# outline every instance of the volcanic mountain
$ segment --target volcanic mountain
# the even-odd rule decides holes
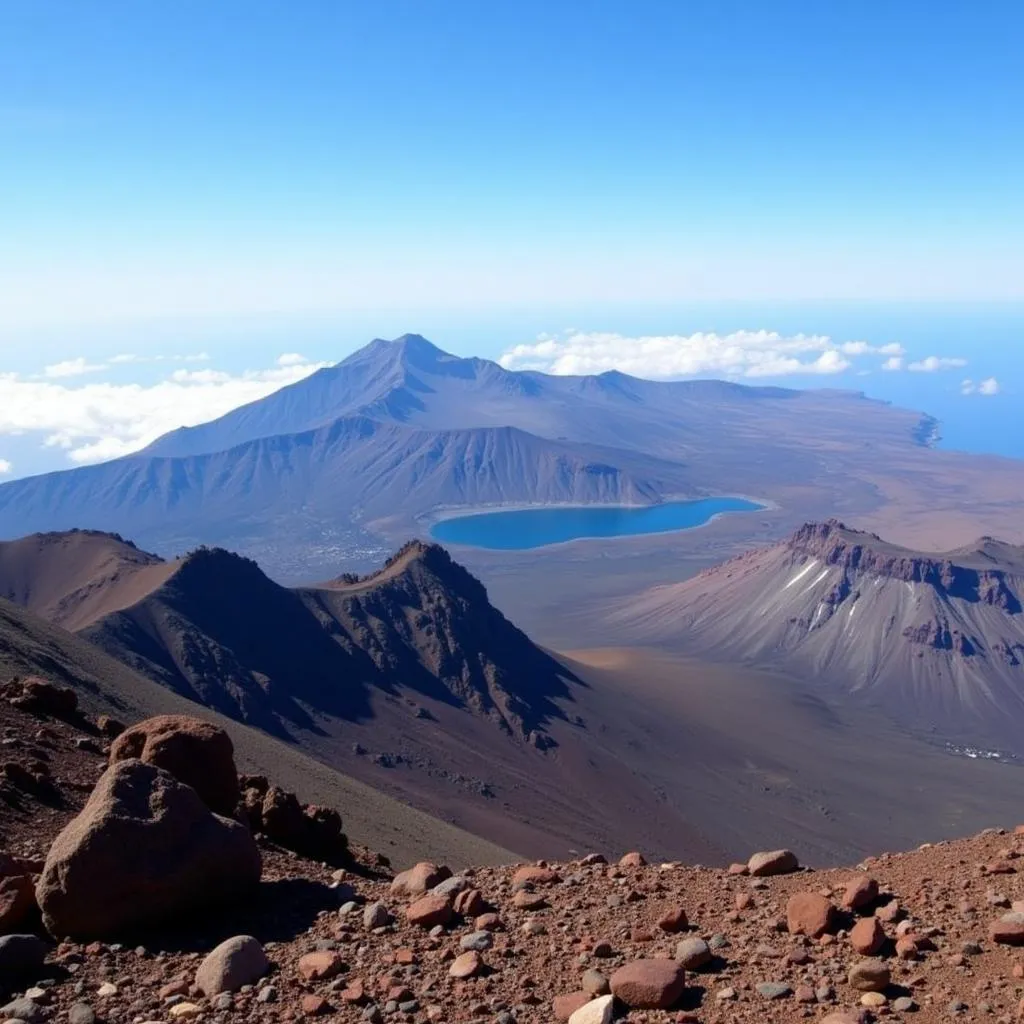
[[[851,392],[791,390],[708,381],[651,382],[611,371],[597,376],[560,376],[510,371],[489,360],[453,357],[415,334],[392,341],[377,340],[340,363],[205,425],[170,432],[142,452],[109,462],[0,485],[0,536],[86,527],[119,532],[166,557],[207,543],[254,555],[276,578],[307,579],[327,572],[343,553],[348,564],[375,565],[389,548],[420,530],[420,518],[442,508],[541,503],[651,504],[673,497],[762,492],[781,485],[820,489],[824,498],[843,484],[836,508],[877,499],[878,487],[855,483],[869,449],[873,468],[880,453],[917,458],[934,430],[933,420]]]
[[[169,563],[117,537],[87,530],[74,532],[36,535],[0,545],[0,594],[79,634],[135,670],[204,705],[276,733],[287,734],[290,727],[313,728],[315,715],[325,715],[354,721],[371,717],[369,691],[418,694],[493,720],[506,732],[545,745],[544,722],[560,712],[552,701],[568,695],[565,679],[572,675],[534,644],[490,604],[483,586],[438,546],[412,542],[369,577],[348,576],[317,586],[291,590],[272,582],[253,561],[220,549],[201,549]]]
[[[81,638],[0,597],[0,686],[17,677],[38,676],[76,691],[80,710],[92,717],[103,713],[128,724],[157,714],[198,714],[222,727],[231,735],[238,764],[244,771],[268,776],[303,799],[343,810],[345,830],[357,842],[388,853],[398,865],[408,864],[424,856],[424,844],[435,859],[450,857],[463,864],[482,858],[489,863],[507,862],[513,854],[410,807],[319,762],[293,745],[205,709],[139,674]],[[10,757],[22,757],[38,748],[38,721],[17,713],[0,699],[0,722]],[[0,829],[5,840],[11,816],[18,817],[18,808],[5,804]],[[43,822],[62,805],[41,808]],[[28,828],[44,826],[29,819]],[[84,753],[85,760],[98,760]]]
[[[611,615],[638,637],[729,660],[784,667],[814,679],[821,687],[840,686],[893,712],[899,719],[955,740],[991,742],[1024,753],[1020,732],[1024,719],[1024,549],[986,537],[964,548],[937,554],[906,549],[833,521],[806,524],[783,543],[740,556],[684,582],[651,589]]]

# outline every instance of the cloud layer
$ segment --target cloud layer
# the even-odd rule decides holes
[[[619,334],[570,331],[560,336],[541,336],[536,343],[518,345],[506,351],[499,360],[506,369],[529,369],[563,375],[585,375],[617,370],[639,377],[662,379],[690,376],[777,377],[800,375],[833,375],[843,373],[873,356],[878,367],[893,370],[903,369],[904,348],[898,343],[875,345],[862,341],[837,342],[825,335],[785,335],[772,331],[739,331],[724,335],[713,333],[630,337]]]
[[[72,463],[88,463],[121,456],[141,449],[167,431],[208,421],[241,405],[262,398],[285,385],[301,380],[326,364],[310,362],[290,352],[271,368],[232,374],[210,369],[176,369],[165,379],[150,385],[71,381],[78,376],[94,373],[105,367],[79,358],[45,368],[42,374],[27,378],[16,374],[0,374],[0,435],[15,435],[30,432],[41,432],[46,446],[64,449]],[[111,361],[119,363],[162,361],[154,357],[140,358],[124,356]],[[166,357],[168,362],[197,362],[197,357]],[[12,466],[0,459],[0,474],[11,472]]]

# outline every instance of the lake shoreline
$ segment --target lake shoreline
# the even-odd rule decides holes
[[[744,495],[733,494],[696,497],[688,496],[645,505],[628,504],[526,503],[436,509],[417,518],[427,529],[432,540],[454,546],[481,550],[528,551],[582,541],[611,541],[646,536],[684,532],[707,526],[722,516],[778,510],[779,505],[773,500]],[[535,535],[518,544],[488,542],[486,537],[476,542],[456,537],[438,536],[438,527],[459,520],[480,521],[499,514],[512,515],[519,513],[559,513],[576,511],[591,514],[619,511],[653,515],[691,506],[717,502],[744,502],[748,507],[734,507],[715,509],[698,521],[690,522],[658,524],[644,528],[614,532],[585,532],[593,527],[584,525],[580,534],[565,536],[557,532],[548,539]],[[549,529],[556,525],[548,522]]]

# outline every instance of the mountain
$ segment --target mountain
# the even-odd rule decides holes
[[[901,720],[951,738],[989,743],[1024,753],[1020,732],[1024,717],[1024,549],[985,537],[970,546],[939,554],[905,549],[833,521],[807,524],[782,543],[738,557],[682,583],[654,588],[617,608],[610,618],[646,641],[672,644],[722,660],[739,659],[750,664],[783,666],[816,680],[821,687],[840,686],[892,712]]]
[[[292,590],[273,582],[250,560],[213,548],[163,562],[117,537],[80,533],[31,537],[0,547],[0,591],[14,591],[78,629],[76,634],[0,598],[0,685],[12,674],[37,673],[74,686],[86,707],[129,721],[160,711],[203,712],[229,727],[246,770],[267,775],[312,801],[337,805],[354,840],[404,860],[414,846],[459,863],[507,858],[509,849],[535,859],[558,851],[603,848],[625,836],[661,858],[685,855],[709,864],[737,856],[752,844],[773,849],[798,829],[803,848],[822,862],[861,855],[887,838],[909,845],[982,825],[1019,807],[1019,780],[1005,764],[953,756],[939,744],[910,735],[876,711],[791,677],[646,651],[610,649],[549,655],[495,610],[481,584],[438,546],[412,542],[370,576],[348,575]],[[878,748],[864,758],[865,736]],[[881,790],[887,793],[885,814],[877,806]]]
[[[423,695],[494,721],[504,732],[544,746],[546,721],[562,714],[553,699],[568,696],[567,672],[492,606],[482,585],[438,546],[411,542],[376,573],[290,591],[269,579],[253,561],[220,549],[200,549],[171,563],[139,550],[116,536],[77,531],[64,534],[36,535],[0,545],[0,593],[67,627],[136,671],[203,705],[280,735],[315,729],[317,715],[356,721],[371,718],[370,690]]]
[[[308,756],[293,744],[285,743],[249,726],[207,710],[140,675],[83,639],[0,597],[0,686],[15,677],[39,676],[75,690],[81,710],[91,716],[107,714],[127,724],[158,714],[201,715],[225,729],[231,735],[239,768],[250,773],[266,775],[285,788],[297,792],[302,799],[340,809],[344,817],[345,830],[356,842],[387,853],[397,866],[409,865],[425,855],[461,864],[474,863],[481,859],[488,863],[506,863],[515,856],[508,851],[410,807]],[[3,711],[5,704],[0,705],[9,758],[40,749],[37,742],[38,721],[26,732],[18,716]],[[15,813],[10,806],[4,806],[5,813]]]
[[[341,557],[368,568],[395,545],[423,531],[423,518],[447,508],[544,503],[653,504],[668,498],[737,493],[770,493],[782,487],[841,494],[839,508],[877,501],[878,485],[853,479],[878,463],[878,454],[920,453],[932,420],[849,392],[788,390],[711,381],[649,382],[618,373],[573,377],[509,371],[488,360],[450,356],[417,335],[407,335],[394,341],[377,340],[340,363],[205,425],[173,431],[140,453],[102,464],[10,482],[0,486],[0,537],[84,527],[123,534],[167,558],[205,543],[256,555],[276,578],[301,579],[323,573]]]

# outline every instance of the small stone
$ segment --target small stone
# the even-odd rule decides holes
[[[763,877],[795,872],[799,867],[799,863],[796,857],[791,851],[783,850],[756,853],[750,859],[747,866],[750,876]]]
[[[586,1003],[573,1012],[569,1019],[569,1024],[611,1024],[613,1017],[614,995],[605,995]]]
[[[807,936],[811,938],[819,938],[832,929],[834,918],[834,908],[828,900],[818,893],[804,892],[795,894],[789,900],[787,906],[787,926],[790,934]]]
[[[676,907],[669,910],[658,919],[657,926],[663,931],[669,933],[677,933],[685,930],[688,926],[688,920],[687,915],[684,909],[680,907]]]
[[[308,1016],[319,1016],[330,1012],[330,1006],[326,999],[320,996],[313,994],[305,994],[301,1000],[301,1004],[302,1012]]]
[[[68,1018],[69,1024],[94,1024],[96,1019],[96,1015],[92,1008],[88,1004],[81,1002],[77,1002],[72,1004],[68,1011]]]
[[[627,869],[631,868],[639,868],[647,865],[647,861],[639,851],[634,851],[626,854],[618,861],[618,867]]]
[[[45,1012],[42,1006],[30,999],[20,998],[12,1001],[0,1008],[0,1017],[7,1021],[18,1020],[23,1021],[27,1024],[38,1024],[45,1019]]]
[[[221,943],[204,958],[196,973],[195,986],[208,998],[224,993],[238,992],[244,985],[252,985],[269,970],[270,964],[260,943],[253,936],[236,936]]]
[[[848,910],[857,911],[869,906],[877,900],[879,892],[879,886],[876,880],[866,875],[861,875],[848,882],[841,900],[842,907]]]
[[[890,969],[881,961],[874,959],[861,961],[850,968],[848,975],[848,982],[851,987],[862,992],[880,992],[887,988],[891,979]]]
[[[792,989],[787,985],[783,983],[771,982],[759,983],[756,987],[759,994],[764,998],[771,1000],[776,1000],[788,997],[792,994]]]
[[[857,953],[866,956],[872,956],[880,950],[886,941],[886,936],[881,924],[876,918],[862,918],[852,929],[849,936],[851,945]]]
[[[460,948],[465,951],[476,951],[481,952],[490,948],[493,944],[493,938],[491,933],[485,930],[481,930],[464,935],[460,940]]]
[[[1016,912],[1011,912],[991,924],[989,931],[990,940],[998,944],[1017,946],[1024,945],[1024,913]]]
[[[734,1001],[738,998],[738,994],[735,988],[730,986],[721,989],[717,991],[715,997],[718,1002]]]
[[[451,920],[454,913],[450,899],[446,896],[431,894],[421,898],[407,908],[405,912],[409,924],[429,929],[439,925],[447,925]]]
[[[590,994],[584,991],[577,991],[572,993],[556,995],[552,1001],[552,1016],[559,1021],[569,1021],[576,1012],[591,1001]]]
[[[878,1008],[887,1004],[887,1000],[884,994],[872,991],[862,995],[860,1001],[861,1005],[870,1008]]]
[[[599,971],[592,969],[585,972],[582,978],[582,989],[590,995],[595,996],[602,996],[610,993],[610,986],[607,977]]]
[[[708,964],[712,959],[712,954],[707,942],[699,938],[693,937],[681,941],[677,944],[675,952],[675,960],[680,963],[682,967],[688,970],[696,970]]]
[[[896,999],[892,1002],[892,1007],[895,1012],[911,1012],[917,1009],[915,1001],[910,996],[903,996]]]
[[[366,905],[363,912],[363,928],[371,931],[375,929],[386,926],[390,920],[390,914],[385,904],[379,901]]]
[[[114,983],[106,982],[99,987],[96,994],[102,998],[109,998],[118,995],[118,988]]]
[[[307,953],[300,958],[297,964],[297,969],[302,978],[307,981],[313,982],[329,980],[345,970],[345,965],[340,955],[333,951],[324,950]]]
[[[171,1018],[178,1019],[184,1019],[199,1016],[202,1012],[201,1008],[196,1004],[191,1002],[184,1001],[175,1004],[168,1009],[168,1014]]]
[[[450,977],[458,979],[474,977],[482,971],[485,965],[479,953],[474,950],[460,954],[452,963],[448,972]]]

